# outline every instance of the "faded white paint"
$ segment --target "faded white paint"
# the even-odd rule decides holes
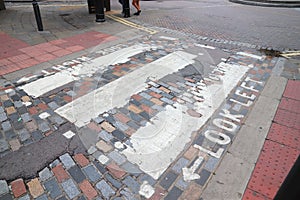
[[[155,189],[146,181],[144,181],[142,185],[140,187],[139,194],[147,198],[148,199],[155,193]]]
[[[211,141],[217,143],[221,145],[226,145],[230,143],[231,141],[230,137],[228,136],[223,133],[221,133],[215,130],[207,130],[204,134],[205,137]]]
[[[237,52],[238,55],[243,55],[241,56],[249,57],[260,60],[264,60],[264,57],[263,56],[259,56],[252,54],[244,52]]]
[[[155,46],[145,45],[135,45],[130,47],[119,50],[104,56],[102,56],[92,60],[87,60],[90,62],[83,64],[78,64],[74,66],[69,68],[62,66],[53,67],[60,71],[60,72],[54,74],[37,80],[20,87],[22,89],[29,95],[36,98],[40,96],[57,88],[77,80],[82,76],[86,76],[91,77],[95,72],[99,71],[103,71],[110,65],[112,65],[128,62],[130,57],[145,51],[156,48]]]
[[[58,108],[55,112],[67,119],[71,122],[76,124],[76,126],[81,127],[89,123],[91,119],[96,117],[100,114],[105,112],[115,107],[120,107],[125,105],[128,101],[131,95],[135,94],[141,91],[146,87],[145,83],[148,77],[155,77],[157,80],[167,75],[175,72],[181,69],[190,64],[194,64],[194,59],[198,56],[180,51],[177,51],[161,58],[138,69],[114,81],[109,83],[98,89],[81,97],[70,103],[69,103],[62,107]]]
[[[224,152],[224,148],[219,148],[217,152],[213,152],[200,146],[196,144],[194,144],[194,147],[205,153],[206,153],[216,158],[220,158],[223,152]]]
[[[197,47],[200,47],[214,50],[216,48],[208,45],[199,44],[195,43],[194,45]]]
[[[39,115],[39,116],[41,119],[45,119],[49,117],[51,115],[47,112],[44,112]]]
[[[183,176],[184,181],[188,182],[193,180],[200,179],[200,175],[195,173],[196,169],[200,166],[204,159],[202,156],[199,156],[196,160],[191,168],[187,168],[187,167],[182,168]]]
[[[189,115],[186,112],[188,108],[181,104],[177,104],[173,107],[167,106],[165,111],[160,112],[157,116],[150,120],[152,122],[145,125],[147,126],[139,128],[136,133],[131,136],[130,141],[132,145],[126,147],[128,148],[121,152],[126,156],[129,161],[138,165],[140,169],[157,180],[160,176],[169,166],[184,149],[186,144],[190,142],[192,133],[202,127],[219,107],[231,91],[239,82],[249,68],[244,66],[236,65],[229,65],[227,64],[223,66],[226,72],[224,76],[221,76],[221,81],[217,84],[208,85],[205,89],[201,91],[205,101],[195,103],[195,111],[202,114],[202,117],[196,118]],[[197,148],[216,157],[220,157],[225,149],[219,149],[217,153],[212,152],[201,147]]]
[[[66,132],[62,135],[68,139],[71,139],[74,135],[75,137],[75,133],[69,130],[69,131]]]
[[[174,41],[179,39],[177,38],[169,37],[165,36],[161,36],[158,38],[168,40]]]

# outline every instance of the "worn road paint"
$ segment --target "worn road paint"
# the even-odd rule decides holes
[[[75,137],[75,133],[69,130],[70,131],[68,131],[62,135],[68,139],[71,139],[74,135]]]
[[[139,166],[141,170],[148,174],[157,180],[184,149],[186,144],[191,140],[192,132],[198,130],[207,122],[237,84],[250,67],[244,66],[226,64],[228,65],[221,65],[226,73],[221,77],[219,82],[213,83],[207,86],[202,90],[202,94],[204,101],[195,103],[195,111],[202,114],[202,117],[198,118],[192,117],[186,111],[189,109],[185,106],[177,103],[173,106],[167,106],[165,111],[162,111],[155,116],[151,121],[151,123],[147,123],[146,126],[139,128],[130,138],[130,145],[124,150],[121,153],[125,155],[129,161]],[[214,157],[220,157],[223,153],[220,151]],[[220,143],[227,143],[231,140],[226,139]],[[195,83],[202,88],[205,87],[200,83]],[[204,148],[199,147],[200,150],[204,149],[204,151],[208,153]]]
[[[144,181],[142,185],[140,187],[139,194],[147,198],[148,199],[155,193],[155,189],[146,181]]]
[[[200,47],[214,50],[215,48],[215,47],[207,45],[199,44],[195,43],[194,45],[197,47]]]
[[[184,181],[188,182],[193,180],[200,179],[200,175],[195,173],[196,169],[200,166],[203,161],[204,158],[201,156],[199,156],[191,168],[187,168],[187,167],[182,168],[183,176]]]
[[[58,69],[62,69],[61,71],[53,75],[48,76],[37,80],[20,87],[22,89],[29,95],[35,98],[47,93],[57,88],[72,82],[80,79],[80,76],[92,76],[96,72],[100,70],[104,71],[109,65],[113,65],[127,62],[130,57],[138,54],[152,49],[157,47],[147,45],[135,45],[130,47],[121,49],[107,55],[99,57],[95,59],[89,61],[89,63],[75,65],[71,68],[63,67]]]
[[[89,123],[91,119],[96,117],[100,114],[105,112],[115,107],[120,107],[125,105],[128,101],[131,95],[135,94],[143,90],[146,86],[145,81],[146,83],[147,78],[152,77],[159,79],[167,75],[177,71],[194,62],[194,59],[198,56],[181,51],[177,51],[167,55],[136,70],[114,81],[109,83],[98,89],[81,97],[66,105],[57,109],[55,112],[67,119],[78,127],[81,127]]]
[[[263,60],[265,58],[263,56],[259,56],[252,54],[244,52],[237,52],[238,55],[243,55],[241,56],[249,57],[260,60]]]

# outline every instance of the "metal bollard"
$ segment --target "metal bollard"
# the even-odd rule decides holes
[[[104,7],[104,0],[95,0],[95,8],[96,18],[96,22],[105,22]]]
[[[130,13],[129,0],[124,0],[123,2],[124,6],[123,4],[124,12],[124,18],[126,18],[130,17]]]
[[[43,31],[43,26],[40,12],[38,4],[36,1],[37,0],[33,0],[32,4],[33,6],[35,16],[38,28],[38,31]]]

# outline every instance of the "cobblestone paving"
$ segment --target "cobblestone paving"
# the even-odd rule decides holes
[[[206,73],[193,69],[193,66],[187,66],[183,69],[157,80],[154,76],[147,81],[144,90],[131,96],[126,105],[108,110],[91,120],[89,124],[82,128],[76,133],[69,132],[66,136],[71,138],[73,134],[88,132],[95,133],[97,139],[88,147],[86,155],[80,154],[71,155],[67,154],[62,155],[38,173],[37,177],[29,180],[18,179],[11,182],[0,180],[0,193],[1,199],[141,199],[147,198],[154,199],[194,199],[199,198],[202,189],[210,179],[228,146],[235,136],[269,77],[277,59],[262,56],[260,59],[237,53],[228,58],[224,64]],[[26,79],[16,80],[11,83],[3,80],[2,85],[0,114],[1,128],[0,146],[1,156],[4,156],[34,142],[38,141],[54,132],[62,125],[69,122],[54,112],[58,108],[92,91],[168,54],[177,50],[182,50],[194,47],[194,41],[170,40],[166,39],[152,40],[146,37],[137,42],[132,41],[125,45],[117,45],[51,68],[40,73],[27,75]],[[160,113],[170,106],[174,107],[178,104],[184,105],[188,108],[187,113],[196,118],[201,118],[204,113],[197,112],[195,108],[196,103],[203,103],[205,100],[202,93],[210,85],[219,83],[218,76],[223,77],[226,64],[250,66],[248,73],[208,122],[206,126],[200,129],[193,134],[192,142],[187,145],[185,149],[160,177],[156,180],[140,169],[138,165],[131,163],[121,151],[132,146],[130,138],[139,129],[144,127]],[[36,80],[89,61],[94,57],[106,55],[116,50],[136,44],[153,45],[158,47],[131,57],[126,63],[108,66],[91,76],[83,76],[77,81],[37,98],[31,97],[18,87]],[[183,173],[191,173],[195,178],[188,178]]]

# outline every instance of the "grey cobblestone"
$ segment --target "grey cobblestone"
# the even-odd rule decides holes
[[[9,149],[9,145],[6,140],[1,139],[0,142],[0,152],[3,152]]]
[[[130,176],[128,176],[122,181],[134,194],[138,194],[140,188],[140,184],[134,179]]]
[[[99,137],[106,141],[107,142],[108,142],[113,139],[113,136],[112,135],[107,133],[107,132],[103,130],[103,132],[102,130],[99,134]]]
[[[63,118],[56,114],[52,115],[54,116],[49,117],[49,118],[52,123],[57,123],[55,124],[61,125],[65,123],[66,122]]]
[[[105,198],[106,199],[108,199],[115,194],[115,192],[109,185],[105,180],[102,180],[96,184],[96,187],[101,193]]]
[[[210,172],[204,169],[202,169],[199,175],[200,175],[200,179],[196,180],[196,183],[202,186],[204,186],[206,182],[210,176],[211,174]]]
[[[102,123],[105,119],[101,117],[97,117],[92,120],[98,124]]]
[[[39,177],[42,182],[47,180],[53,176],[53,174],[47,167],[45,168],[40,172],[39,173]]]
[[[137,166],[129,162],[124,163],[122,166],[121,164],[121,168],[123,168],[123,169],[131,174],[134,174],[132,175],[137,176],[141,174],[142,172]]]
[[[43,123],[39,123],[38,126],[39,130],[40,130],[44,133],[45,133],[51,130],[49,126],[46,122],[41,122]]]
[[[36,200],[48,200],[48,198],[46,194],[44,194],[35,199]]]
[[[171,200],[178,199],[183,192],[183,191],[176,187],[173,187],[172,189],[164,199],[167,200]]]
[[[48,181],[44,182],[44,186],[47,191],[48,191],[51,198],[54,199],[62,194],[62,193],[58,184],[56,180],[55,179],[54,177],[53,179],[51,179]]]
[[[90,165],[87,166],[82,169],[87,176],[90,181],[94,183],[95,183],[101,179],[101,173],[99,172],[98,171],[94,166],[90,164]]]
[[[0,196],[9,192],[9,190],[7,182],[4,180],[0,180]]]
[[[119,165],[120,165],[127,161],[126,157],[122,155],[116,151],[113,151],[109,153],[108,156],[109,157],[113,160]]]
[[[20,200],[30,200],[30,198],[29,194],[26,194],[26,195],[19,198],[17,199]]]
[[[151,87],[150,90],[153,90],[151,91],[155,92],[159,94],[163,92],[162,91],[154,87]]]
[[[30,138],[31,137],[29,133],[26,129],[23,129],[19,130],[18,134],[21,141],[22,142],[23,142]]]
[[[111,183],[115,188],[120,189],[122,187],[122,183],[115,179],[109,174],[107,174],[109,173],[105,174],[105,179],[106,177],[107,181]]]
[[[12,127],[9,121],[6,121],[1,124],[3,131],[7,131],[11,129]]]
[[[121,190],[120,194],[127,200],[137,200],[134,196],[134,194],[127,188],[123,188],[125,189]]]
[[[5,112],[2,106],[0,106],[0,113],[4,113]]]
[[[2,122],[6,120],[7,120],[7,118],[6,113],[0,113],[0,122]]]
[[[24,113],[26,114],[22,114],[21,117],[24,123],[28,122],[32,120],[31,115],[30,117],[29,113]]]
[[[64,190],[69,198],[72,199],[79,195],[80,193],[80,192],[77,188],[74,182],[70,179],[68,179],[68,180],[64,182],[61,184]]]
[[[1,195],[1,200],[13,200],[13,196],[9,193],[7,194],[6,194],[2,196]]]
[[[187,165],[189,162],[190,161],[184,158],[180,158],[172,168],[172,170],[179,174],[180,173],[181,173],[183,167],[187,166]]]
[[[59,108],[59,106],[56,102],[52,101],[54,102],[51,102],[47,105],[53,110],[57,110],[55,109]]]
[[[23,105],[24,104],[20,101],[15,101],[14,104],[15,107],[18,108],[22,107]]]
[[[210,157],[206,163],[204,167],[206,169],[211,172],[213,172],[216,167],[218,163],[219,159],[212,157]]]
[[[156,180],[152,178],[152,177],[147,174],[143,174],[138,178],[140,179],[138,179],[140,183],[144,183],[142,182],[146,181],[152,186],[154,186],[156,184]]]
[[[80,183],[85,179],[86,179],[85,175],[84,174],[81,170],[77,165],[73,166],[72,166],[68,171],[71,176],[75,181],[78,185]]]
[[[148,100],[152,98],[152,96],[144,92],[140,92],[142,93],[138,94],[146,99],[148,99]]]
[[[183,180],[183,178],[181,178],[177,181],[176,186],[184,190],[189,186],[189,183]]]
[[[160,181],[160,185],[165,189],[168,190],[169,188],[174,182],[178,176],[178,175],[172,172],[168,172],[164,178]]]
[[[161,97],[161,101],[165,102],[166,103],[171,105],[174,104],[174,101],[171,100],[167,98],[163,97],[162,99]]]
[[[63,164],[66,168],[67,169],[72,168],[70,167],[75,166],[75,163],[72,158],[68,153],[67,153],[63,155],[59,157],[59,158]]]
[[[127,125],[122,123],[118,121],[116,121],[114,125],[114,126],[122,131],[125,131],[130,127],[128,126]]]

